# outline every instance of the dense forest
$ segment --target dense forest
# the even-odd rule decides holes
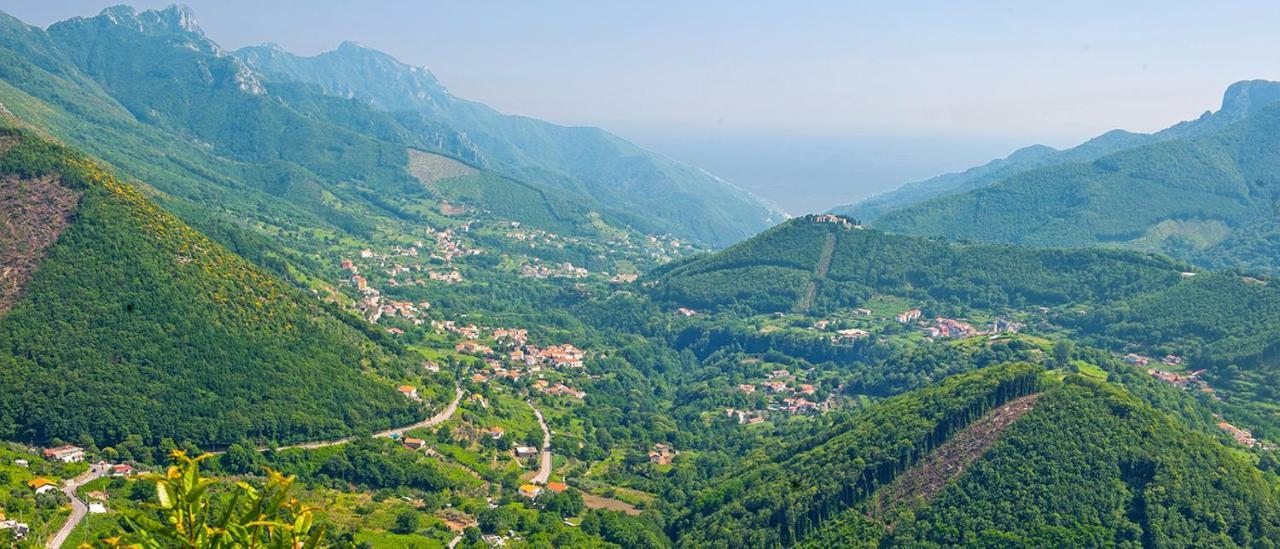
[[[83,193],[73,223],[47,252],[16,305],[0,321],[1,371],[0,413],[6,436],[36,442],[64,439],[110,445],[136,434],[153,444],[165,438],[211,446],[247,439],[283,441],[321,438],[414,421],[448,396],[447,379],[437,379],[420,389],[427,407],[401,397],[384,375],[402,376],[419,368],[395,346],[370,339],[378,331],[342,321],[339,315],[225,250],[156,207],[134,188],[117,181],[84,158],[23,131],[9,129],[5,134],[15,141],[0,160],[4,176],[31,178],[51,175]],[[160,422],[175,413],[182,421]]]
[[[1280,534],[1280,505],[1272,485],[1245,460],[1201,434],[1193,432],[1117,388],[1073,376],[1044,394],[1035,409],[1011,428],[989,453],[934,501],[902,517],[883,543],[932,546],[977,545],[1099,545],[1231,547],[1270,546]]]
[[[1268,482],[1248,461],[1112,385],[1071,374],[1063,381],[1034,376],[1034,369],[1004,367],[958,376],[936,386],[894,397],[815,436],[750,458],[702,493],[676,527],[680,546],[857,545],[1018,545],[1255,546],[1274,538],[1280,525],[1280,504]],[[960,479],[926,501],[906,499],[886,509],[876,509],[895,478],[919,466],[918,462],[964,425],[1017,395],[1043,390],[1032,410],[1010,427]]]

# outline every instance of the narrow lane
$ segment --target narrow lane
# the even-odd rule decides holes
[[[90,470],[76,478],[69,480],[62,488],[62,492],[69,497],[72,505],[72,511],[67,520],[53,537],[45,544],[48,549],[57,549],[61,547],[72,532],[84,518],[87,514],[87,505],[76,493],[79,487],[100,477],[108,470],[108,465],[101,463],[91,465]]]
[[[552,469],[551,432],[540,410],[535,407],[531,400],[526,403],[532,408],[544,434],[540,459],[540,467],[538,473],[531,479],[531,483],[536,484],[546,484],[549,480]]]
[[[374,433],[373,438],[386,438],[398,435],[402,435],[406,432],[415,429],[433,426],[449,420],[456,411],[464,392],[459,385],[455,390],[455,397],[441,412],[427,419],[414,423]],[[343,444],[353,441],[355,437],[346,437],[324,441],[314,441],[279,447],[279,450],[300,448],[301,449],[315,449]],[[266,447],[258,449],[265,452]]]

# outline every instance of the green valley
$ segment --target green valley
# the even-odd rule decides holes
[[[308,57],[271,44],[226,51],[180,6],[143,11],[117,6],[38,27],[0,13],[0,495],[0,545],[22,547],[340,547],[602,547],[1272,547],[1280,536],[1280,280],[1274,279],[1273,172],[1280,87],[1261,80],[1232,85],[1218,111],[1153,134],[1112,131],[1069,150],[1031,147],[967,172],[939,176],[831,213],[788,218],[728,182],[606,132],[506,114],[453,94],[429,71],[353,41]],[[758,87],[782,98],[799,73],[756,59],[751,79],[707,89],[715,104],[689,103],[699,117],[719,118],[724,92]],[[628,72],[635,68],[572,31],[562,38],[579,56]],[[351,26],[387,17],[379,6],[317,6],[314,14],[345,13]],[[538,40],[544,21],[486,21],[514,40]],[[479,47],[404,16],[435,47]],[[703,34],[670,29],[653,51]],[[749,106],[783,116],[794,106],[778,100]],[[459,4],[432,13],[464,27]],[[501,51],[513,70],[534,72],[518,54]],[[544,12],[562,25],[566,14],[549,4]],[[722,118],[725,133],[743,121]]]

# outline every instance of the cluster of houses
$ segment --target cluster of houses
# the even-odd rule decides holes
[[[819,414],[825,411],[827,407],[826,403],[819,403],[811,401],[803,397],[790,397],[782,399],[781,405],[778,409],[794,415],[814,415]],[[771,409],[779,405],[770,405]]]
[[[1020,323],[1001,318],[997,318],[992,321],[989,329],[983,330],[968,323],[957,319],[938,317],[920,330],[925,336],[934,339],[945,339],[970,337],[978,335],[995,335],[1003,333],[1017,333],[1023,329],[1024,325]],[[922,309],[913,308],[896,315],[895,320],[900,323],[907,324],[920,321],[923,316]]]
[[[472,340],[467,340],[457,343],[455,346],[455,351],[460,353],[478,356],[486,356],[493,355],[494,351],[491,347],[484,345]]]
[[[584,399],[587,394],[585,391],[576,389],[559,382],[553,385],[546,380],[538,380],[533,384],[533,388],[542,392],[545,394],[555,396],[561,395],[566,396],[570,396],[579,400]]]
[[[814,402],[808,398],[816,393],[817,387],[810,384],[800,383],[793,385],[788,380],[794,381],[794,377],[786,370],[775,370],[769,373],[769,380],[755,384],[739,384],[737,389],[746,394],[754,394],[757,390],[757,386],[762,387],[765,393],[782,397],[780,400],[772,402],[767,406],[770,411],[783,411],[791,414],[802,415],[822,413],[827,407],[826,403]],[[749,420],[745,421],[740,418],[740,423],[752,423]]]
[[[441,260],[445,262],[451,262],[454,258],[481,254],[482,250],[475,248],[469,248],[462,244],[458,234],[451,229],[437,231],[428,227],[427,232],[436,239],[437,251],[431,255],[432,258]],[[468,223],[459,229],[465,231],[469,230],[470,224]]]
[[[415,326],[423,324],[423,320],[419,317],[431,306],[429,302],[423,301],[415,304],[411,302],[384,299],[377,293],[366,293],[365,297],[358,302],[357,308],[360,313],[369,323],[376,323],[385,316],[389,318],[398,316],[412,322]]]
[[[978,330],[969,324],[958,320],[946,318],[937,318],[932,326],[929,326],[924,329],[924,333],[931,338],[956,338],[969,337],[979,334]]]
[[[480,338],[481,329],[472,323],[465,326],[459,324],[451,320],[444,321],[432,321],[431,326],[437,333],[442,332],[458,335],[469,340],[475,340]]]
[[[758,411],[741,410],[733,408],[725,408],[725,415],[730,418],[735,418],[739,424],[746,424],[751,425],[761,423],[765,421],[762,413]]]
[[[554,233],[536,229],[520,230],[518,222],[512,222],[512,230],[505,232],[504,236],[509,239],[528,243],[530,248],[535,248],[540,244],[556,248],[563,249],[566,243],[575,243],[580,242],[580,239],[573,237],[563,237]]]
[[[1122,360],[1127,363],[1144,367],[1150,365],[1151,359],[1145,356],[1134,353],[1130,353],[1123,356]],[[1168,354],[1160,361],[1165,365],[1173,367],[1180,366],[1183,362],[1183,358],[1178,355]]]
[[[463,278],[460,272],[455,269],[454,270],[444,271],[428,271],[428,278],[432,281],[441,282],[447,284],[451,284],[461,282]]]
[[[584,268],[575,266],[570,262],[565,262],[548,266],[535,259],[532,263],[526,263],[520,266],[520,276],[528,278],[536,278],[540,279],[555,278],[584,278],[590,275],[588,270]]]
[[[856,220],[844,216],[832,214],[813,214],[805,216],[805,219],[812,222],[821,223],[830,223],[838,225],[848,229],[861,229],[862,225]]]
[[[650,463],[662,465],[666,465],[671,464],[674,458],[679,452],[667,444],[661,443],[655,443],[652,448],[648,453],[648,458]]]
[[[568,485],[560,482],[547,482],[545,487],[529,483],[523,484],[519,489],[520,496],[532,500],[536,499],[544,493],[549,492],[558,493],[563,492],[568,489]]]
[[[1253,448],[1258,444],[1258,440],[1254,438],[1250,431],[1242,429],[1224,421],[1219,421],[1217,424],[1218,427],[1228,432],[1236,442],[1246,447]]]
[[[1199,377],[1207,371],[1203,369],[1186,373],[1180,373],[1152,368],[1148,368],[1147,373],[1159,380],[1170,384],[1180,388],[1186,388],[1190,386],[1201,387],[1205,386],[1206,382]]]
[[[914,309],[914,308],[903,312],[895,316],[896,321],[904,324],[916,321],[921,318],[923,312],[919,309]]]
[[[484,358],[485,364],[482,371],[474,372],[471,377],[472,382],[486,383],[491,379],[505,379],[518,382],[523,377],[538,374],[545,368],[566,369],[583,368],[588,353],[568,343],[539,347],[529,343],[528,330],[519,328],[495,328],[490,333],[493,343],[491,347],[477,341],[483,329],[473,325],[461,326],[449,321],[436,321],[432,324],[440,329],[461,335],[469,339],[456,343],[454,351]],[[544,379],[539,379],[533,383],[533,388],[546,394],[568,396],[578,399],[584,399],[587,393],[561,382],[553,383]]]
[[[543,366],[558,368],[583,368],[586,357],[586,352],[570,344],[559,344],[541,348],[535,345],[524,343],[514,343],[515,340],[508,338],[495,338],[495,346],[505,351],[505,358],[518,365],[523,365],[531,374],[540,371]],[[476,356],[492,356],[500,354],[494,348],[470,339],[455,344],[455,351]],[[526,341],[523,335],[518,341]]]

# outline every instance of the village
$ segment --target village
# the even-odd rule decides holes
[[[67,522],[61,520],[61,513],[50,523],[42,513],[31,514],[31,510],[46,509],[52,506],[62,509],[93,515],[109,513],[109,495],[100,490],[90,490],[80,493],[81,487],[98,478],[118,479],[131,477],[138,473],[132,464],[125,462],[112,463],[101,461],[92,464],[88,463],[86,448],[67,444],[40,449],[11,444],[0,450],[0,470],[11,486],[0,512],[0,535],[10,536],[14,541],[21,542],[31,536],[46,538],[60,525],[67,531]],[[23,488],[17,489],[14,484],[20,484]]]
[[[758,405],[752,409],[725,408],[724,415],[736,419],[738,423],[749,425],[764,422],[768,416],[776,414],[797,415],[814,415],[823,413],[831,409],[833,405],[829,397],[820,394],[819,388],[815,385],[801,382],[801,378],[785,369],[779,369],[768,372],[764,380],[736,385],[736,390],[754,401]]]

